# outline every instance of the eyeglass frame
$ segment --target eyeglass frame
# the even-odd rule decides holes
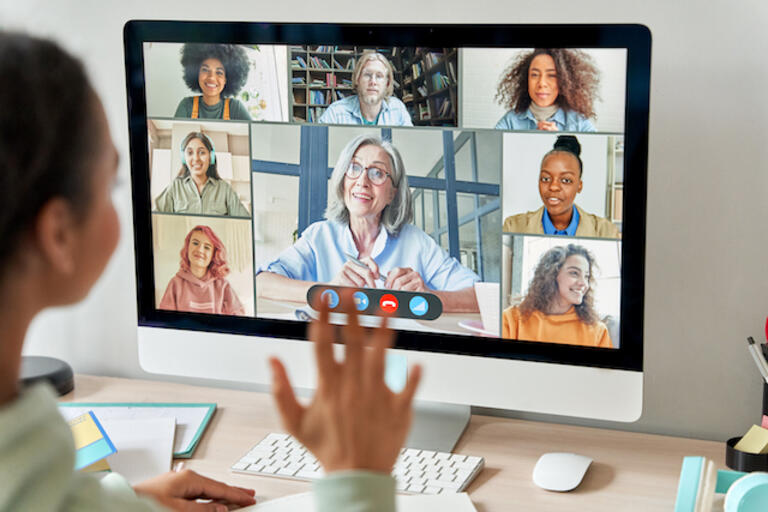
[[[394,187],[398,187],[397,186],[391,172],[383,169],[379,166],[375,164],[368,166],[364,166],[359,163],[352,160],[349,164],[345,173],[345,177],[354,180],[358,180],[364,171],[368,180],[373,184],[377,186],[382,186],[386,182],[386,178],[378,184],[371,178],[370,173],[370,169],[375,168],[382,172],[391,180]],[[358,165],[361,169],[359,173],[356,177],[349,176],[349,173],[353,166]]]

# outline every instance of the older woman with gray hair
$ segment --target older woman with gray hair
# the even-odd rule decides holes
[[[428,235],[411,223],[413,215],[411,194],[401,156],[392,144],[375,136],[360,135],[351,140],[342,151],[330,179],[330,194],[324,220],[314,223],[305,229],[298,241],[279,255],[277,259],[260,267],[257,272],[257,290],[261,297],[278,300],[304,301],[309,288],[318,283],[328,283],[342,286],[375,288],[432,293],[440,297],[445,312],[477,312],[478,308],[473,287],[479,277],[450,256]]]

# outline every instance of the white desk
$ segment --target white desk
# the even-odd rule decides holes
[[[480,512],[513,511],[671,511],[674,505],[682,457],[686,455],[702,455],[712,458],[724,469],[724,443],[527,421],[475,415],[455,450],[460,453],[486,457],[486,467],[467,491]],[[62,400],[77,401],[217,402],[218,408],[192,459],[187,460],[188,467],[206,475],[232,484],[255,488],[259,498],[272,498],[310,490],[310,483],[230,473],[228,468],[254,444],[269,432],[282,430],[270,396],[266,394],[150,381],[77,375],[75,391]],[[572,451],[593,457],[594,461],[580,487],[569,493],[552,493],[537,488],[531,481],[532,470],[539,455],[552,451]]]

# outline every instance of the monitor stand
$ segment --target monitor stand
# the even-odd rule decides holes
[[[470,406],[429,402],[415,402],[413,421],[410,433],[404,445],[408,448],[446,452],[452,452],[458,441],[468,425],[471,414]]]

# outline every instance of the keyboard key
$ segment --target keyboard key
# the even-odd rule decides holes
[[[236,463],[231,468],[236,471],[241,471],[246,469],[249,465],[249,463],[240,462]]]
[[[432,494],[432,495],[440,493],[442,489],[438,487],[434,486],[428,486],[424,489],[423,493],[426,494]]]
[[[425,485],[414,484],[410,484],[407,488],[406,490],[410,492],[419,493],[423,493],[425,489]]]

